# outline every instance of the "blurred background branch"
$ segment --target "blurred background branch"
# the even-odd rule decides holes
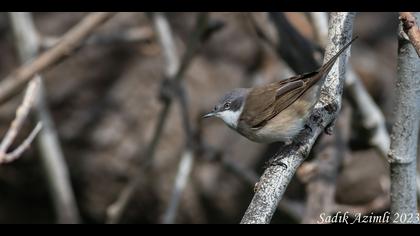
[[[192,157],[193,153],[192,146],[192,131],[189,123],[185,93],[180,88],[181,81],[199,46],[203,34],[206,29],[207,23],[205,13],[198,14],[196,28],[192,34],[186,50],[181,60],[179,60],[175,49],[175,45],[169,24],[162,13],[155,13],[152,15],[155,27],[164,55],[167,64],[165,72],[166,77],[162,84],[160,96],[164,106],[161,111],[154,135],[150,144],[147,149],[143,165],[147,166],[151,164],[157,147],[163,131],[164,125],[168,116],[173,99],[176,95],[180,100],[181,108],[184,108],[182,113],[184,128],[186,130],[187,144],[187,149],[182,157],[179,168],[181,172],[176,179],[174,192],[168,212],[164,218],[165,222],[170,223],[174,218],[180,195],[186,183],[186,179],[193,163]],[[123,190],[116,201],[108,209],[108,218],[107,222],[111,223],[115,223],[119,222],[133,195],[138,184],[140,176],[134,176]]]
[[[32,80],[38,83],[36,95],[36,104],[35,108],[36,114],[33,120],[40,120],[44,126],[38,137],[37,142],[41,154],[41,158],[45,170],[47,182],[49,183],[51,194],[54,204],[57,217],[57,222],[62,223],[79,223],[80,221],[78,209],[68,173],[68,170],[55,127],[54,123],[47,104],[43,79],[40,75],[36,75]],[[10,17],[14,33],[17,40],[17,47],[22,64],[24,64],[37,56],[40,46],[39,35],[36,30],[31,13],[25,12],[11,12]]]
[[[43,53],[33,60],[28,63],[23,65],[14,71],[1,81],[0,86],[0,104],[5,102],[23,87],[32,77],[59,62],[63,59],[71,54],[71,52],[78,48],[83,40],[87,38],[94,30],[108,19],[112,17],[115,13],[91,13],[77,25],[66,33],[58,43],[52,48]]]

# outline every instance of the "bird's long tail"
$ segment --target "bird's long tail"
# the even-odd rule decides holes
[[[328,74],[334,64],[340,55],[359,37],[357,36],[356,36],[333,56],[332,58],[319,69],[318,72],[321,72],[321,74]]]

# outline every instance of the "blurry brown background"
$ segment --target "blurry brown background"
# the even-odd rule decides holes
[[[83,222],[90,223],[105,223],[106,208],[114,202],[131,174],[143,171],[141,183],[122,221],[126,223],[159,223],[168,205],[179,161],[185,142],[179,107],[176,102],[172,107],[167,124],[152,165],[145,172],[136,167],[136,160],[141,159],[153,132],[161,106],[158,96],[160,83],[164,76],[164,62],[157,40],[153,35],[143,41],[127,43],[86,45],[69,59],[45,73],[48,99],[61,140]],[[190,105],[190,117],[193,122],[205,111],[209,111],[223,93],[233,88],[242,86],[252,80],[262,83],[280,79],[288,75],[280,59],[257,39],[242,13],[210,13],[210,19],[223,22],[224,26],[209,39],[195,58],[187,72],[185,78]],[[238,223],[246,209],[253,194],[253,187],[227,170],[218,162],[197,156],[186,190],[183,195],[175,223]],[[396,72],[397,34],[398,17],[396,13],[358,13],[353,33],[361,38],[352,46],[351,62],[372,96],[385,114],[388,125],[392,123],[393,89]],[[0,223],[55,223],[54,211],[35,145],[21,159],[11,164],[0,167]],[[349,146],[351,155],[346,158],[339,176],[336,197],[337,203],[357,206],[368,204],[383,193],[381,185],[388,177],[387,165],[373,149],[358,141],[361,135],[356,126],[350,130],[351,136]],[[253,143],[233,132],[218,120],[206,120],[203,124],[203,137],[209,145],[222,149],[225,157],[248,169],[260,174],[267,159],[266,146]],[[87,13],[34,13],[35,24],[42,36],[60,36],[83,18]],[[0,13],[0,79],[19,65],[13,36],[6,13]],[[138,27],[153,30],[150,19],[143,13],[119,13],[102,27],[96,34],[109,34]],[[167,17],[173,29],[179,54],[185,50],[185,43],[194,26],[196,13],[168,13]],[[0,108],[0,134],[4,134],[21,99],[21,95]],[[286,13],[290,20],[308,40],[314,38],[313,30],[302,13]],[[305,188],[299,179],[295,177],[286,194],[287,198],[302,203],[305,198]],[[286,213],[277,211],[272,222],[296,222]],[[29,125],[20,138],[21,141],[30,129]],[[386,206],[375,210],[379,212],[386,210]]]

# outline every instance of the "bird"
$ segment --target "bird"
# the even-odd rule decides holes
[[[338,58],[358,37],[356,36],[333,56],[331,59],[315,71],[299,75],[286,79],[250,88],[235,88],[224,95],[219,101],[212,111],[203,116],[203,118],[217,117],[224,121],[226,125],[248,139],[258,143],[273,143],[277,142],[290,143],[305,126],[307,119],[311,113],[319,95],[320,89],[318,82],[324,79],[328,74]]]

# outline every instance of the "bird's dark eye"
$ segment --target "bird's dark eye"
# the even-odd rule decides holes
[[[229,109],[230,107],[230,103],[228,102],[229,103],[225,103],[224,106],[225,109]]]
[[[213,111],[217,111],[217,107],[216,105],[213,109]]]

